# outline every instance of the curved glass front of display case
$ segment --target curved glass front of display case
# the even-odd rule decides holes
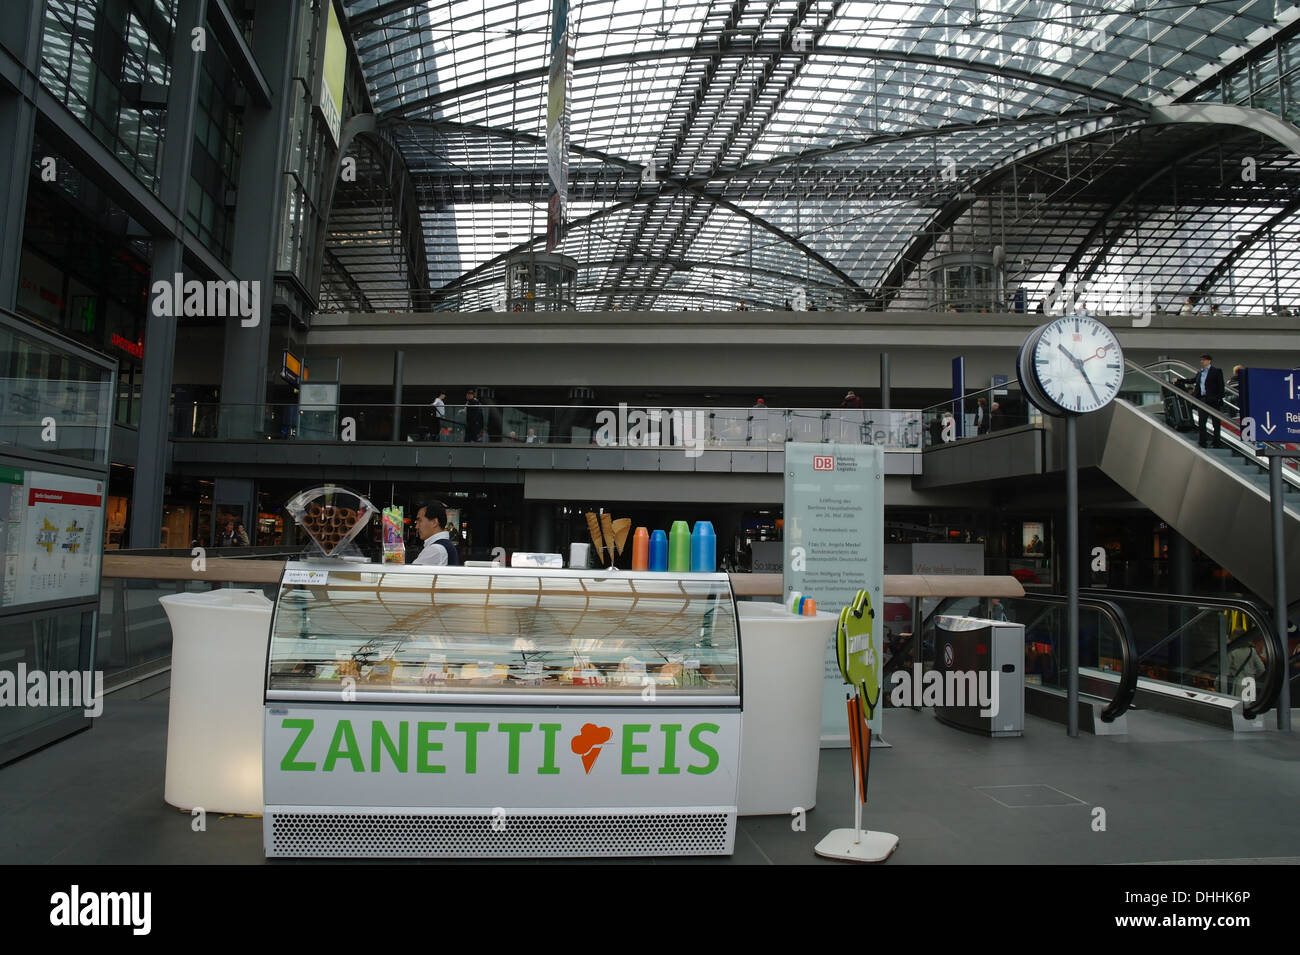
[[[289,563],[271,627],[267,700],[488,701],[487,697],[520,696],[531,702],[591,702],[593,697],[608,697],[610,702],[735,705],[740,697],[739,639],[734,600],[726,575],[477,568]]]

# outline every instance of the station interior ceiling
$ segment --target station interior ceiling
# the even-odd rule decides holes
[[[577,0],[567,5],[570,66],[567,230],[557,250],[578,261],[574,306],[583,311],[781,310],[800,294],[817,309],[879,311],[931,307],[930,268],[963,253],[997,264],[999,303],[1019,289],[1030,306],[1062,287],[1090,286],[1121,303],[1140,286],[1159,307],[1258,314],[1294,306],[1300,253],[1300,132],[1294,125],[1296,10],[1263,0],[1194,4],[1143,0],[1065,5],[1044,0],[940,0],[903,4],[833,0],[694,0],[641,4]],[[494,0],[480,4],[344,0],[344,31],[361,67],[376,130],[355,153],[369,174],[338,185],[328,226],[321,311],[469,311],[497,309],[509,257],[545,248],[548,198],[547,79],[554,23],[551,0]],[[394,193],[406,182],[414,191],[418,216],[395,215]],[[401,180],[377,174],[395,155],[405,169]]]

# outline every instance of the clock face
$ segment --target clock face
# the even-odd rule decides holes
[[[1043,396],[1066,413],[1085,413],[1101,409],[1117,396],[1125,373],[1123,354],[1118,341],[1109,328],[1098,320],[1087,316],[1067,316],[1043,326],[1037,340],[1031,344],[1031,354],[1033,378]]]

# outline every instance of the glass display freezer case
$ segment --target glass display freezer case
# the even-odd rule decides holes
[[[561,856],[730,854],[734,843],[741,734],[741,650],[735,599],[726,574],[378,565],[333,561],[287,563],[273,617],[267,663],[264,752],[264,837],[267,856]]]

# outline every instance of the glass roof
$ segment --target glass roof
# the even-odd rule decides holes
[[[1201,83],[1274,33],[1282,0],[1119,0],[1110,4],[1004,0],[898,3],[834,0],[696,0],[661,4],[615,0],[570,0],[571,71],[568,232],[559,250],[579,260],[579,309],[782,308],[798,288],[831,307],[925,307],[925,258],[962,241],[1002,245],[1030,293],[1102,255],[1107,270],[1147,269],[1169,295],[1210,278],[1236,245],[1223,237],[1258,228],[1288,209],[1286,196],[1198,196],[1195,205],[1135,198],[1124,208],[1141,239],[1115,237],[1115,204],[1131,187],[1123,171],[1139,161],[1148,140],[1133,135],[1152,105],[1190,99]],[[432,308],[491,308],[503,283],[503,257],[513,250],[544,248],[547,195],[545,124],[551,0],[483,0],[476,2],[345,0],[347,23],[381,130],[404,157],[417,191]],[[409,262],[401,261],[386,280],[372,271],[350,276],[357,287],[328,300],[343,308],[374,285],[376,298],[399,304]],[[346,288],[351,265],[336,253],[330,289]],[[1233,283],[1250,270],[1257,244],[1236,254]],[[1210,126],[1231,152],[1240,131]],[[1194,262],[1170,249],[1205,242]],[[1071,148],[1091,158],[1070,163]],[[362,264],[382,270],[378,255]]]

